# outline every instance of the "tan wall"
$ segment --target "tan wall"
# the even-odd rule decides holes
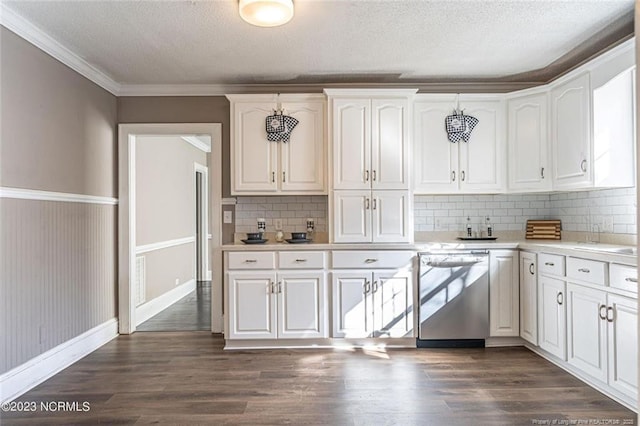
[[[62,202],[33,201],[1,198],[0,204],[0,374],[88,330],[117,316],[116,246],[117,210],[116,206]],[[116,98],[38,49],[0,26],[0,61],[2,69],[0,79],[0,185],[10,187],[113,197],[117,196],[116,173]]]
[[[2,186],[113,197],[117,196],[116,175],[116,98],[104,90],[6,29],[0,26],[1,76],[1,119],[0,182]]]
[[[148,136],[136,138],[136,246],[195,236],[195,180],[194,161],[202,165],[207,165],[207,154],[177,136]],[[143,254],[146,259],[146,298],[147,302],[175,288],[175,280],[179,279],[180,284],[195,278],[195,242],[157,250]]]
[[[165,97],[159,96],[151,97],[118,97],[118,123],[222,123],[222,197],[230,197],[230,135],[229,131],[230,115],[230,104],[224,96]]]

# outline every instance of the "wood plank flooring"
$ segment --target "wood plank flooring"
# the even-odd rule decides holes
[[[167,333],[140,333],[119,337],[21,397],[20,402],[62,401],[88,403],[91,410],[84,412],[46,412],[40,409],[32,413],[2,413],[2,425],[24,424],[35,425],[73,424],[282,425],[532,425],[537,420],[578,421],[611,420],[612,424],[636,424],[636,415],[525,348],[342,350],[320,349],[222,351],[223,337],[205,332]]]
[[[211,281],[198,281],[197,285],[195,290],[180,300],[141,324],[137,328],[138,331],[211,331]]]

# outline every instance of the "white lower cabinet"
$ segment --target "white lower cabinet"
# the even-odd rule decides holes
[[[606,292],[568,283],[567,288],[567,362],[602,382],[607,382],[607,347]]]
[[[520,332],[519,327],[519,280],[518,251],[514,250],[491,250],[489,262],[490,268],[489,278],[490,306],[490,336],[519,336]]]
[[[536,261],[537,257],[535,253],[527,252],[520,252],[520,337],[534,345],[538,345],[537,318],[537,282]]]
[[[608,327],[608,382],[611,387],[630,397],[632,401],[637,401],[638,394],[638,315],[637,300],[630,298],[609,294],[607,315]]]
[[[315,338],[327,337],[325,294],[326,275],[323,271],[303,272],[287,272],[277,273],[272,271],[228,272],[229,294],[229,339]]]
[[[561,359],[566,361],[566,306],[564,302],[565,292],[565,282],[560,280],[541,275],[538,282],[538,341],[541,348]]]
[[[359,338],[366,337],[413,337],[413,285],[412,272],[408,270],[382,270],[374,272],[367,270],[351,270],[332,273],[333,307],[333,337]]]

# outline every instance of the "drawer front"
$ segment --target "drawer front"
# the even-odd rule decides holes
[[[565,276],[565,257],[560,255],[556,255],[544,253],[540,253],[538,256],[538,265],[539,273],[543,274],[559,276]]]
[[[290,252],[279,252],[278,268],[283,269],[325,269],[325,259],[326,255],[325,252],[317,251],[294,251]]]
[[[578,280],[598,285],[607,285],[608,273],[607,263],[603,262],[578,258],[572,257],[568,257],[566,263],[567,277]]]
[[[399,268],[412,266],[412,260],[416,252],[408,251],[332,251],[332,268]]]
[[[616,264],[611,264],[610,269],[610,287],[630,291],[636,293],[638,292],[638,285],[637,280],[638,276],[636,267]]]
[[[228,255],[228,269],[250,270],[257,269],[275,269],[275,252],[230,252]]]

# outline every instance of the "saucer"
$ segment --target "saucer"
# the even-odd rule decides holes
[[[241,241],[246,244],[262,244],[268,241],[268,239],[242,239]]]
[[[312,242],[312,239],[286,239],[285,241],[292,244],[301,243],[307,243]]]

